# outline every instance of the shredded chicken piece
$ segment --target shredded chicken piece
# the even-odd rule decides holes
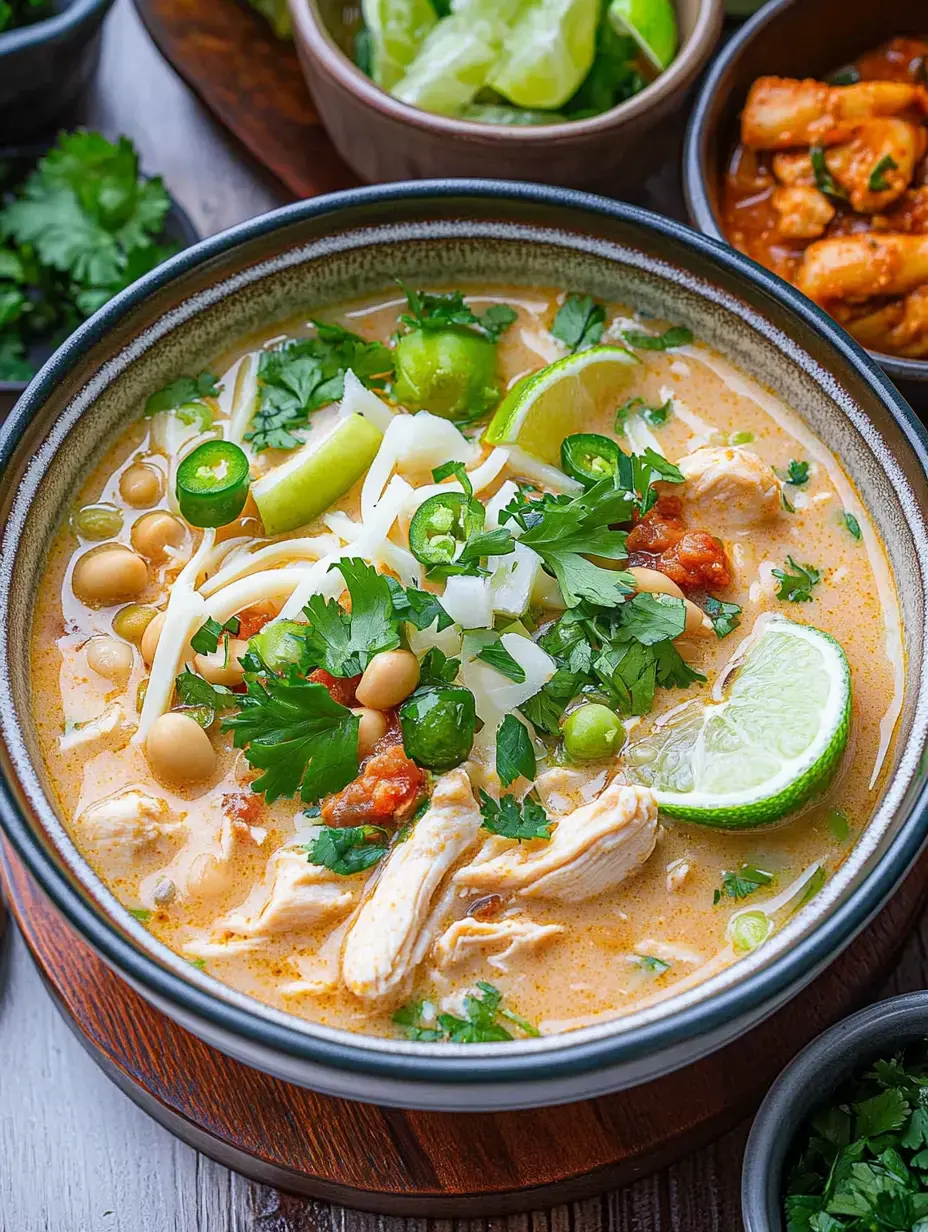
[[[883,81],[870,81],[839,87],[811,79],[799,80],[776,77],[760,77],[753,83],[742,116],[742,142],[752,149],[785,150],[798,146],[834,145],[847,140],[861,123],[875,118],[909,115],[915,118],[928,114],[928,91],[921,85]]]
[[[773,470],[751,451],[741,447],[714,447],[706,446],[679,460],[678,466],[686,481],[681,493],[685,509],[689,514],[717,527],[742,529],[770,521],[779,516],[781,508],[781,484]]]
[[[526,897],[582,902],[617,886],[647,861],[655,847],[657,832],[657,802],[651,789],[627,785],[614,780],[597,799],[559,819],[550,840],[522,843],[493,836],[485,845],[475,860],[455,873],[454,883],[469,890],[514,892]]]
[[[554,766],[540,774],[535,783],[535,789],[547,813],[555,817],[568,813],[582,804],[589,803],[605,787],[606,771],[594,773],[575,767]]]
[[[185,824],[173,817],[166,801],[137,789],[130,789],[97,801],[78,816],[75,823],[87,844],[110,855],[119,852],[129,858],[163,838],[173,838],[185,830]]]
[[[813,239],[821,236],[836,214],[835,208],[824,194],[814,187],[797,185],[793,186],[778,186],[772,193],[771,202],[778,216],[778,229],[780,234],[790,238]]]
[[[928,282],[928,235],[913,235],[870,233],[827,238],[812,243],[805,252],[795,281],[800,290],[821,305],[844,301],[861,303],[878,296],[904,296]]]
[[[539,924],[523,916],[514,916],[492,921],[482,921],[472,918],[466,918],[456,921],[448,927],[438,940],[435,947],[436,964],[440,970],[446,970],[475,958],[484,958],[489,965],[505,971],[512,960],[536,950],[564,932],[563,926],[556,924]]]
[[[342,977],[348,989],[364,1000],[383,1000],[399,994],[412,973],[425,956],[440,925],[438,905],[443,881],[466,851],[475,843],[482,820],[467,775],[458,768],[439,778],[426,813],[415,823],[408,838],[393,848],[372,891],[361,908],[347,936],[342,956]]]
[[[285,847],[277,850],[269,859],[263,884],[257,891],[258,903],[252,908],[250,901],[216,922],[213,932],[239,934],[248,937],[260,937],[311,928],[323,921],[347,914],[360,895],[365,879],[359,876],[344,877],[323,866],[310,864],[303,848]]]

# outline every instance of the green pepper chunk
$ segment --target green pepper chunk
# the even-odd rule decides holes
[[[415,329],[398,340],[394,352],[396,377],[392,389],[393,397],[410,411],[426,410],[445,419],[478,418],[497,404],[500,394],[496,371],[496,348],[493,342],[471,330],[450,328],[434,330]]]
[[[307,624],[290,620],[278,620],[263,629],[251,638],[248,648],[255,650],[267,667],[276,672],[282,671],[290,664],[301,664],[307,654],[305,638],[308,628]]]
[[[451,491],[434,494],[423,502],[410,522],[409,533],[410,550],[419,562],[428,566],[450,564],[470,537],[482,531],[485,518],[485,507],[478,501],[470,499],[462,493]]]
[[[202,443],[182,460],[177,470],[176,493],[181,514],[193,526],[205,528],[221,527],[235,520],[240,514],[247,498],[249,486],[249,463],[246,455],[239,446],[231,442],[221,440]]]
[[[469,756],[473,742],[476,725],[475,699],[468,689],[456,686],[442,686],[417,690],[398,708],[406,755],[424,767],[441,773],[460,764]]]
[[[577,433],[566,437],[561,443],[561,457],[563,470],[586,487],[591,487],[596,483],[615,474],[618,468],[621,452],[618,445],[608,437],[598,434]]]

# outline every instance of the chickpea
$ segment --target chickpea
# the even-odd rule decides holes
[[[153,662],[165,621],[166,616],[165,612],[157,612],[144,630],[140,642],[140,649],[145,662],[149,667]]]
[[[677,583],[659,570],[635,566],[627,570],[635,579],[638,591],[644,593],[663,593],[681,599],[685,598],[683,592]]]
[[[88,664],[96,673],[118,685],[124,686],[130,676],[133,660],[133,653],[130,647],[124,642],[108,636],[100,636],[92,639],[88,644],[86,654]]]
[[[566,752],[571,759],[579,761],[601,759],[618,752],[623,742],[624,730],[618,716],[606,706],[596,703],[588,703],[580,706],[567,717],[562,730]]]
[[[226,652],[225,639],[221,640],[217,651],[208,655],[196,654],[194,658],[194,670],[211,684],[231,687],[242,683],[245,674],[239,659],[248,652],[248,642],[243,639],[229,639],[228,652],[228,662],[226,666]]]
[[[144,463],[136,463],[127,469],[120,478],[119,485],[120,493],[126,503],[135,508],[143,508],[152,506],[160,499],[163,491],[163,480],[159,469]]]
[[[206,732],[192,719],[185,715],[171,712],[160,716],[151,728],[146,741],[146,754],[153,773],[161,780],[181,785],[203,781],[215,773],[216,753]]]
[[[165,548],[169,545],[177,548],[183,543],[186,533],[185,528],[179,520],[169,513],[162,511],[155,511],[144,515],[134,523],[131,534],[132,545],[139,554],[154,562],[161,562],[166,556]]]
[[[139,644],[146,629],[158,613],[156,608],[144,605],[132,604],[119,610],[113,620],[113,629],[118,636],[136,645]]]
[[[385,715],[380,711],[363,707],[352,708],[352,713],[359,717],[358,749],[360,756],[365,757],[371,751],[374,746],[385,734],[387,730],[387,720]]]
[[[122,545],[112,545],[94,549],[84,554],[77,562],[72,573],[72,589],[80,600],[92,606],[105,606],[137,598],[148,586],[149,578],[147,565],[141,557]]]
[[[408,650],[393,650],[377,654],[367,666],[355,691],[358,702],[364,707],[376,710],[384,710],[397,705],[411,694],[419,683],[419,665],[416,656]]]
[[[696,636],[702,636],[713,632],[713,627],[707,616],[695,603],[687,599],[685,600],[686,620],[683,636],[689,637]]]

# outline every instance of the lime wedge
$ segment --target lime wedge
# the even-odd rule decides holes
[[[625,751],[624,758],[630,778],[655,790],[661,811],[669,816],[725,829],[745,829],[774,822],[798,810],[824,788],[837,768],[847,744],[851,711],[851,684],[848,664],[842,648],[829,634],[773,614],[759,619],[754,632],[725,670],[733,672],[724,701],[685,705],[674,719]]]
[[[441,20],[430,32],[418,53],[409,65],[406,72],[390,89],[393,96],[406,104],[438,114],[457,115],[485,85],[500,56],[506,29],[502,22],[493,17],[480,17],[468,10]]]
[[[251,489],[267,534],[276,535],[304,525],[324,511],[337,499],[350,489],[369,467],[380,446],[384,435],[371,422],[357,413],[340,420],[326,436],[299,449],[287,461],[252,483]]]
[[[362,10],[365,27],[370,36],[372,48],[371,75],[374,82],[387,91],[403,76],[406,68],[413,60],[438,19],[430,0],[362,0]]]
[[[678,45],[678,29],[673,0],[611,0],[608,12],[609,21],[618,34],[630,36],[654,67],[661,72],[667,69],[675,57]]]
[[[530,109],[551,109],[560,107],[576,92],[592,66],[595,50],[595,39],[600,10],[599,0],[533,0],[516,18],[506,38],[500,63],[488,84],[517,106]]]
[[[507,395],[494,415],[485,433],[485,440],[492,445],[516,444],[540,460],[559,467],[561,441],[572,433],[590,430],[590,425],[603,410],[614,409],[623,398],[623,394],[639,362],[631,353],[620,347],[596,346],[568,356],[524,378]]]

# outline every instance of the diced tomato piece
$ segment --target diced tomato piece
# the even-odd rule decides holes
[[[661,497],[653,509],[638,522],[628,535],[629,565],[659,570],[685,590],[712,590],[728,586],[731,582],[731,570],[723,544],[708,532],[687,530],[682,517],[682,505],[677,497]]]
[[[358,705],[355,690],[361,678],[360,674],[349,678],[340,678],[332,675],[324,669],[318,668],[307,677],[310,682],[323,684],[337,703],[350,708]]]
[[[408,812],[423,792],[426,780],[423,771],[406,756],[401,746],[395,745],[382,752],[376,753],[366,761],[361,775],[339,792],[326,798],[321,805],[321,816],[324,823],[331,826],[386,825],[398,816]]]
[[[237,636],[243,640],[247,640],[261,631],[264,627],[277,613],[276,609],[269,603],[260,603],[252,606],[239,613],[240,629]]]
[[[222,795],[222,811],[235,823],[239,823],[249,826],[255,825],[261,820],[265,806],[262,796],[254,792],[246,793],[235,792]]]

